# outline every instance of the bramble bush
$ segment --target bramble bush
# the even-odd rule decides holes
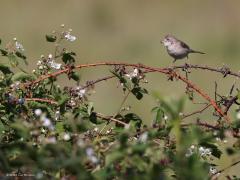
[[[36,67],[32,72],[24,71],[23,64],[28,65],[23,46],[16,38],[12,41],[0,47],[1,56],[0,74],[0,176],[6,178],[17,177],[39,179],[195,179],[215,179],[219,177],[225,177],[229,179],[240,179],[236,175],[224,173],[226,169],[239,165],[240,159],[220,169],[218,162],[224,154],[230,158],[239,154],[240,140],[240,126],[239,91],[233,83],[228,96],[222,96],[215,89],[215,98],[212,98],[196,84],[189,80],[190,71],[195,69],[223,74],[223,78],[230,76],[240,77],[240,73],[234,73],[228,67],[214,68],[204,66],[187,64],[163,68],[157,68],[146,66],[142,64],[133,64],[117,62],[98,62],[90,64],[75,65],[76,53],[64,47],[64,41],[74,42],[76,38],[72,33],[71,29],[67,30],[62,24],[61,29],[45,36],[47,42],[51,43],[55,46],[55,50],[47,55],[42,55],[37,62]],[[129,107],[124,106],[126,100],[129,96],[133,96],[141,102],[142,98],[149,95],[148,90],[143,87],[148,73],[162,74],[167,77],[166,81],[174,82],[181,81],[186,84],[186,96],[177,100],[171,101],[166,100],[167,98],[154,95],[157,103],[152,109],[154,117],[149,125]],[[124,96],[120,109],[111,115],[105,115],[100,112],[96,112],[94,108],[94,102],[89,101],[89,97],[94,91],[97,84],[115,78]],[[85,82],[80,81],[79,71],[84,68],[96,68],[100,66],[108,66],[111,70],[107,72],[105,77]],[[204,99],[203,107],[198,110],[188,114],[184,113],[184,105],[187,100],[195,105],[195,97],[199,95]],[[70,80],[75,82],[75,86],[60,87],[58,76],[65,76]],[[203,114],[211,107],[213,114],[205,120],[195,115]],[[231,108],[235,111],[235,116],[228,116]],[[191,119],[190,123],[184,122],[186,118]],[[225,143],[230,139],[232,143]],[[107,106],[105,102],[99,102]]]

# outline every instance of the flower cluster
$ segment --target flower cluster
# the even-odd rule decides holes
[[[212,153],[210,149],[209,148],[205,148],[201,146],[198,148],[196,147],[198,146],[192,145],[187,149],[187,151],[185,155],[186,157],[190,157],[191,156],[195,153],[197,153],[202,157],[204,158],[208,156],[212,155]]]
[[[64,88],[65,90],[69,95],[71,97],[68,103],[68,105],[70,105],[72,107],[76,106],[80,103],[81,103],[86,100],[87,100],[87,97],[88,89],[81,86],[76,86],[78,87],[66,87]]]
[[[36,109],[35,108],[34,113],[37,118],[38,116],[43,126],[48,128],[50,130],[54,130],[54,127],[51,120],[47,117],[45,113],[43,113],[41,109]]]
[[[134,78],[139,76],[139,69],[135,68],[133,68],[135,69],[131,72],[127,74],[124,75],[129,78],[131,80]]]
[[[99,162],[99,161],[94,152],[93,148],[89,147],[87,148],[86,149],[86,153],[88,160],[90,160],[91,163],[96,164]]]
[[[50,67],[54,69],[60,69],[62,65],[61,63],[56,63],[54,59],[53,58],[52,54],[49,54],[48,57],[47,62]]]
[[[69,30],[65,31],[62,32],[63,38],[67,40],[68,41],[72,42],[76,40],[77,39],[76,36],[75,36],[71,34],[72,30],[73,29],[67,29]],[[64,28],[65,26],[66,25],[62,24],[61,27]]]
[[[15,44],[15,48],[20,51],[24,51],[24,48],[22,44],[17,41],[17,38],[12,39],[14,40]]]
[[[39,70],[43,70],[58,69],[56,70],[61,69],[62,64],[60,63],[56,63],[54,58],[53,57],[52,53],[51,55],[50,53],[46,59],[44,55],[41,56],[41,60],[38,61],[37,64]]]

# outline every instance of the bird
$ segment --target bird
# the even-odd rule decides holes
[[[203,52],[194,50],[190,48],[187,44],[180,40],[175,37],[175,36],[167,34],[161,42],[166,48],[167,51],[170,56],[174,58],[173,63],[177,62],[176,61],[176,60],[185,58],[185,56],[188,60],[188,55],[189,53],[193,53],[206,54]]]

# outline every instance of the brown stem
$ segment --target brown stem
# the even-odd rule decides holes
[[[211,104],[219,114],[222,117],[228,122],[230,121],[229,117],[226,115],[224,113],[214,100],[210,98],[207,94],[196,85],[179,74],[171,70],[169,69],[171,68],[155,68],[147,66],[140,64],[123,63],[119,62],[99,62],[97,63],[85,64],[81,64],[74,67],[75,69],[79,69],[88,67],[103,66],[119,65],[132,67],[145,69],[150,71],[157,72],[169,75],[178,79],[179,79],[185,83],[204,98],[205,99],[211,103]],[[34,81],[29,83],[26,83],[25,86],[30,86],[34,84],[36,84],[50,77],[55,77],[61,74],[66,73],[69,71],[69,67],[65,69],[61,70],[54,73],[41,76],[41,77]],[[208,67],[204,67],[204,68],[209,70],[209,68]],[[200,66],[195,66],[195,68],[199,67]],[[227,73],[230,74],[234,74],[232,73]],[[218,71],[216,70],[216,72],[220,72]],[[175,67],[179,68],[176,66],[175,66]],[[221,73],[223,72],[221,71],[220,71]],[[189,64],[188,67],[190,66]]]
[[[201,109],[188,114],[182,116],[182,119],[184,119],[193,115],[201,113],[207,109],[212,105],[210,104],[208,104]]]
[[[104,120],[111,121],[121,124],[125,126],[129,125],[128,124],[119,120],[114,118],[110,116],[106,116],[100,113],[96,113],[96,116]]]

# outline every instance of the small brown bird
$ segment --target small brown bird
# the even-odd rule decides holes
[[[172,35],[166,35],[162,41],[161,42],[166,48],[169,55],[174,58],[173,64],[176,60],[181,59],[182,59],[186,57],[188,58],[188,54],[190,53],[194,53],[205,54],[205,53],[198,51],[196,51],[192,49],[185,43],[180,40],[179,40]]]

